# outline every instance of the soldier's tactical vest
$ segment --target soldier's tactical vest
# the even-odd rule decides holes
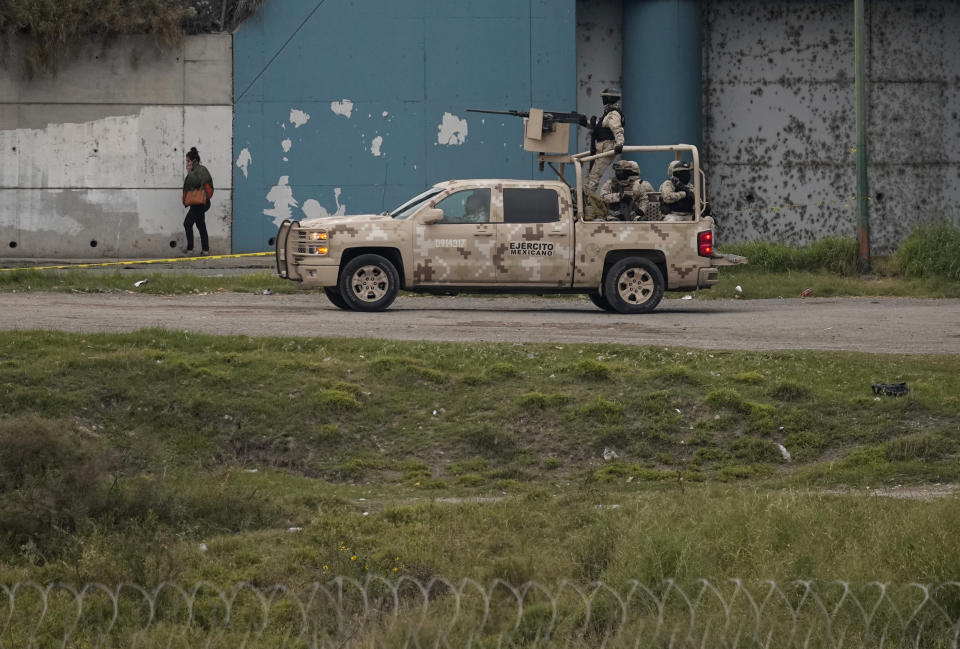
[[[612,130],[607,127],[599,126],[596,130],[596,141],[600,142],[601,141],[615,140],[615,136]],[[602,120],[608,114],[615,111],[620,115],[621,123],[625,128],[625,121],[622,113],[619,108],[613,108],[610,110],[605,110]]]
[[[679,213],[692,213],[694,209],[694,200],[693,196],[683,196],[685,197],[673,203],[666,203],[661,196],[660,203],[660,209],[662,214]]]

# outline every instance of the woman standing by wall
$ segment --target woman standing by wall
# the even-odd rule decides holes
[[[210,201],[214,190],[212,178],[208,170],[200,162],[200,157],[197,148],[193,146],[186,155],[186,168],[188,172],[183,185],[183,205],[189,209],[183,223],[186,236],[186,248],[182,250],[186,254],[192,254],[194,245],[193,227],[195,224],[200,235],[201,255],[209,255],[209,239],[204,217],[211,205]]]

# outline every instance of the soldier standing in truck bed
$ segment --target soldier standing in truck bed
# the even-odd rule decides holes
[[[624,123],[620,101],[621,97],[620,92],[612,89],[606,89],[601,92],[601,97],[603,104],[603,114],[593,136],[595,143],[595,153],[604,153],[612,150],[617,154],[621,154],[624,143]],[[595,192],[605,171],[612,161],[614,156],[606,156],[593,160],[585,184],[586,191]]]

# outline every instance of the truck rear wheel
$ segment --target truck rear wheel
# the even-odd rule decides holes
[[[659,268],[651,261],[642,257],[629,257],[616,262],[604,275],[604,297],[615,311],[627,314],[647,313],[653,310],[661,301],[665,287],[663,276]]]
[[[378,311],[387,309],[395,299],[399,289],[399,276],[395,267],[388,259],[376,254],[366,254],[353,258],[342,267],[338,284],[339,293],[349,309],[361,311]]]
[[[594,305],[603,310],[609,312],[616,312],[604,296],[597,291],[590,291],[588,294],[589,299]]]
[[[323,287],[323,290],[327,298],[332,304],[338,308],[346,310],[350,309],[340,292],[338,287]]]

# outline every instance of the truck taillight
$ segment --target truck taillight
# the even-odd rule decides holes
[[[711,231],[706,231],[698,233],[698,254],[704,257],[708,257],[712,256],[713,250],[713,235]]]

